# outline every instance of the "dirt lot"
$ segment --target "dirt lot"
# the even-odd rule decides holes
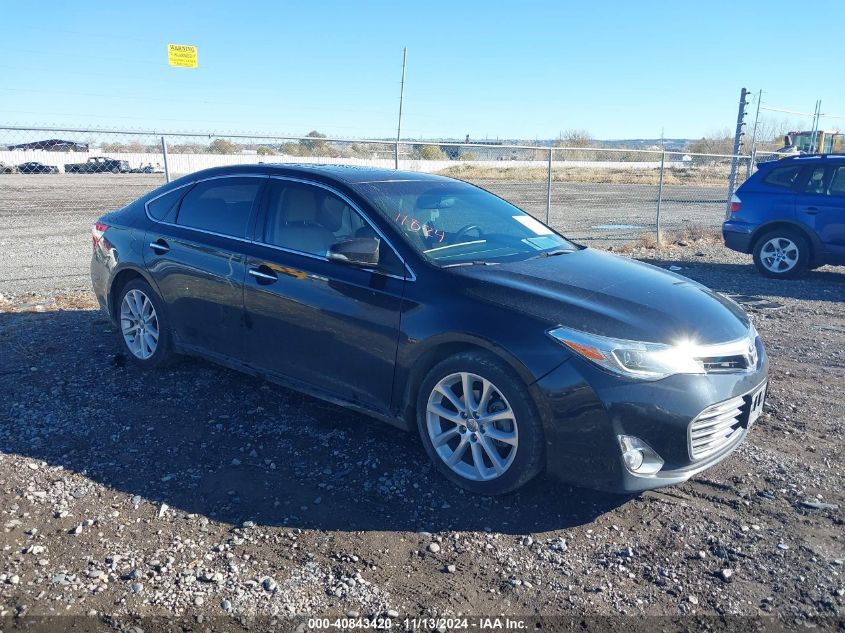
[[[841,627],[845,604],[845,562],[843,433],[845,410],[845,269],[825,267],[796,282],[773,282],[757,276],[747,258],[706,242],[628,253],[742,298],[766,343],[772,361],[770,401],[746,444],[724,463],[683,485],[630,498],[570,488],[541,477],[516,494],[494,499],[474,497],[451,488],[432,471],[416,438],[361,416],[201,361],[188,359],[165,371],[144,374],[125,361],[108,321],[96,311],[86,287],[90,224],[99,214],[137,196],[156,184],[147,176],[70,177],[74,195],[21,178],[3,180],[0,201],[0,403],[0,631],[18,615],[90,615],[78,631],[128,615],[179,615],[219,626],[252,617],[298,615],[430,615],[591,616],[778,616],[792,627],[822,618],[826,629]],[[529,205],[538,203],[528,185],[509,184]],[[639,619],[648,628],[660,628],[655,620]]]
[[[744,295],[772,360],[770,401],[746,444],[728,460],[683,485],[629,499],[566,487],[541,477],[517,493],[494,499],[474,497],[451,488],[432,471],[416,438],[353,413],[198,360],[186,360],[166,371],[143,373],[124,360],[114,332],[84,291],[6,295],[0,314],[0,517],[3,558],[0,564],[0,615],[180,615],[189,618],[307,615],[564,615],[778,615],[791,625],[828,617],[826,629],[841,623],[845,605],[845,548],[842,437],[845,417],[845,273],[825,267],[802,281],[776,283],[757,277],[746,260],[712,244],[693,244],[664,251],[636,251],[635,257],[683,267],[682,273],[724,292]]]

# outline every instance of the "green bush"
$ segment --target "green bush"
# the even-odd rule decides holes
[[[235,154],[241,152],[241,146],[226,139],[216,139],[209,144],[208,151],[215,154]]]
[[[447,158],[446,154],[440,147],[432,145],[423,145],[415,147],[413,154],[414,157],[420,160],[446,160]]]

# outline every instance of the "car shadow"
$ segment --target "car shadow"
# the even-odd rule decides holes
[[[665,269],[671,269],[681,275],[688,277],[723,293],[733,294],[752,299],[761,294],[771,298],[784,298],[802,300],[829,301],[845,301],[845,268],[829,266],[810,271],[800,278],[794,279],[770,279],[758,273],[753,264],[719,263],[690,260],[666,260],[650,258],[636,258],[640,261]]]
[[[415,436],[345,409],[197,359],[183,359],[170,368],[147,372],[137,368],[121,355],[116,332],[99,312],[87,310],[57,310],[45,312],[0,313],[0,390],[7,404],[0,413],[0,451],[36,459],[80,474],[108,488],[124,492],[138,504],[151,504],[151,515],[163,503],[180,512],[200,514],[231,525],[249,521],[266,525],[325,530],[432,531],[492,531],[513,534],[542,532],[589,523],[631,498],[564,486],[540,476],[517,492],[495,498],[481,497],[458,490],[435,472]]]

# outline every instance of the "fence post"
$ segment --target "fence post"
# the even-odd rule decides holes
[[[404,93],[404,88],[407,57],[407,46],[403,50],[403,57],[402,76],[400,90],[400,97],[398,119],[397,133],[394,157],[395,169],[399,170],[399,155],[401,135],[401,128]]]
[[[658,246],[661,244],[661,228],[660,219],[662,202],[662,198],[664,178],[665,152],[664,149],[661,153],[659,180],[656,215],[656,234]]]
[[[552,195],[552,191],[553,173],[552,169],[553,153],[554,151],[553,146],[550,146],[548,152],[548,172],[547,195],[546,215],[545,220],[546,224],[549,225],[550,219],[550,214]]]
[[[161,138],[161,144],[163,156],[164,167],[166,183],[171,182],[169,166],[167,145],[166,140],[163,135]]]
[[[747,166],[746,175],[746,179],[750,178],[754,163],[755,163],[756,151],[756,146],[758,123],[763,91],[762,89],[757,93],[756,104],[756,111],[752,135],[751,148],[750,154],[751,158]]]
[[[727,199],[725,214],[726,218],[730,217],[730,211],[731,199],[734,193],[736,182],[738,163],[738,159],[741,148],[745,115],[746,99],[748,92],[745,88],[742,88],[740,97],[737,123],[734,140],[728,186]]]

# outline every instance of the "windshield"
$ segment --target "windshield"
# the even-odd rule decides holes
[[[397,225],[408,242],[427,259],[439,265],[490,264],[521,260],[540,255],[576,250],[577,247],[534,218],[499,197],[469,184],[457,181],[421,181],[391,181],[362,183],[357,185],[382,214]]]

